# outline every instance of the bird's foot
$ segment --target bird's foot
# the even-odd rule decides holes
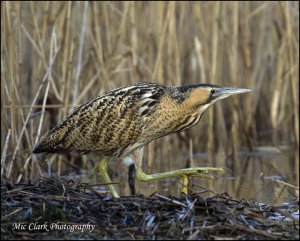
[[[225,170],[221,168],[205,167],[188,168],[176,170],[171,171],[162,173],[157,173],[149,175],[143,172],[140,166],[136,166],[136,170],[137,178],[138,180],[148,182],[146,181],[151,181],[161,179],[169,178],[179,176],[195,176],[199,177],[212,179],[214,177],[208,172],[212,171],[215,171],[221,173],[225,172],[223,171]]]
[[[182,169],[182,170],[184,174],[180,176],[182,176],[182,182],[181,193],[185,194],[186,195],[188,194],[189,178],[189,176],[201,178],[212,179],[214,179],[214,176],[210,173],[208,172],[212,171],[215,171],[219,173],[224,173],[224,169],[222,168],[204,167],[197,167],[195,168],[190,168]]]

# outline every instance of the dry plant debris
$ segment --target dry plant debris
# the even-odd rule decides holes
[[[232,239],[249,240],[268,239],[274,240],[279,239],[299,239],[299,216],[293,215],[299,211],[299,201],[275,207],[248,200],[234,200],[227,194],[219,194],[209,198],[203,198],[196,193],[182,198],[168,197],[155,193],[151,197],[137,196],[127,196],[116,199],[106,196],[102,196],[89,189],[88,185],[79,184],[56,177],[42,177],[37,184],[13,184],[1,179],[1,239],[122,239]],[[38,225],[57,223],[70,226],[87,224],[96,225],[92,232],[87,230],[55,229],[48,231],[41,229],[29,230],[25,228],[22,230],[13,230],[15,223],[20,223],[26,228],[31,223]]]

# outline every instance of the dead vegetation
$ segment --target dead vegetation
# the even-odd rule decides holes
[[[118,199],[113,199],[109,196],[101,196],[90,190],[87,184],[76,183],[55,177],[48,178],[42,177],[36,184],[15,184],[2,180],[1,185],[1,239],[45,239],[50,237],[54,239],[87,239],[174,239],[178,240],[185,239],[222,239],[245,240],[259,240],[263,239],[274,240],[286,240],[299,239],[299,202],[295,201],[279,206],[270,206],[251,200],[235,200],[225,193],[215,195],[209,198],[203,198],[197,193],[182,198],[168,197],[156,193],[149,197],[139,196],[125,196]],[[67,228],[63,230],[50,229],[50,225],[58,222],[70,226],[78,224],[82,225],[86,224],[97,225],[91,233],[89,229],[71,231]],[[29,231],[28,229],[11,231],[15,222],[27,225],[34,223],[42,225],[46,222],[50,231],[42,230]]]

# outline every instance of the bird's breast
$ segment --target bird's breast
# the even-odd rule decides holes
[[[179,108],[178,106],[174,105],[167,105],[169,106],[160,105],[156,110],[151,117],[145,119],[144,129],[143,134],[144,132],[143,138],[149,140],[153,140],[158,138],[169,134],[187,129],[194,125],[198,122],[200,118],[200,114],[190,109]]]

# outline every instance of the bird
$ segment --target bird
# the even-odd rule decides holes
[[[186,130],[197,124],[205,110],[218,101],[227,97],[252,91],[244,88],[231,88],[209,84],[196,84],[184,86],[171,86],[150,82],[142,82],[118,88],[106,92],[88,101],[77,108],[65,118],[62,122],[42,136],[33,149],[33,153],[41,153],[47,156],[60,153],[76,152],[82,154],[90,154],[97,158],[99,170],[113,197],[120,197],[111,181],[107,171],[109,160],[115,157],[122,159],[125,164],[135,166],[137,180],[145,182],[180,176],[184,178],[191,176],[205,177],[211,171],[224,172],[224,168],[206,167],[193,167],[152,174],[146,174],[142,169],[143,150],[145,145],[154,140],[170,134]]]

